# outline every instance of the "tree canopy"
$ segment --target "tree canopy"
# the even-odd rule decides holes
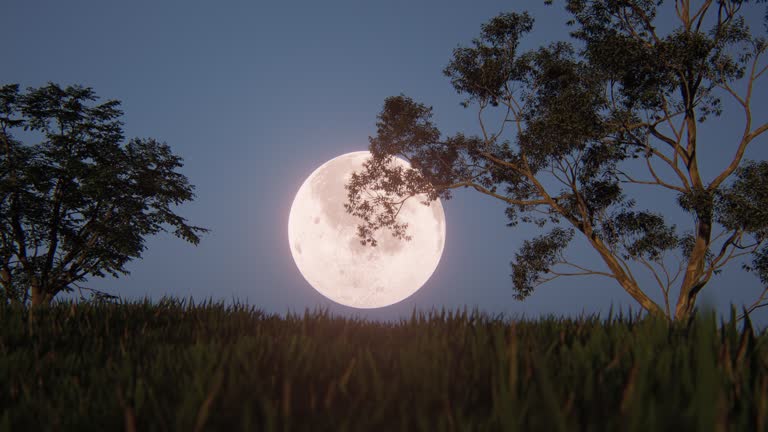
[[[175,206],[194,199],[194,188],[178,170],[182,165],[182,159],[173,153],[168,145],[151,138],[125,140],[120,119],[122,112],[116,99],[96,104],[98,98],[90,87],[49,85],[20,91],[18,84],[0,86],[0,285],[4,298],[38,305],[50,302],[57,293],[71,291],[74,285],[90,276],[117,276],[127,273],[126,264],[143,253],[147,236],[169,230],[178,237],[196,245],[205,229],[191,225],[174,211]]]
[[[402,202],[391,198],[424,194],[431,200],[450,198],[452,189],[469,188],[504,202],[510,225],[526,222],[551,230],[524,242],[512,262],[512,280],[517,299],[527,298],[540,284],[561,276],[599,275],[613,279],[648,312],[681,320],[692,314],[698,294],[729,262],[745,257],[745,268],[756,273],[768,286],[768,162],[745,160],[745,153],[768,129],[765,116],[751,108],[767,75],[765,36],[748,27],[744,14],[755,10],[755,2],[722,0],[660,2],[647,0],[569,0],[563,2],[571,17],[572,41],[559,41],[521,53],[520,40],[533,29],[534,19],[527,13],[503,13],[481,26],[480,36],[454,51],[444,73],[478,122],[481,133],[444,136],[432,120],[432,108],[403,95],[387,98],[377,121],[377,135],[370,140],[371,160],[348,183],[347,211],[362,219],[358,231],[362,242],[370,242],[375,231],[389,228],[396,237],[407,238],[407,226],[396,219]],[[639,187],[662,189],[688,215],[689,226],[675,224],[657,208],[640,206],[632,193]],[[741,111],[743,128],[732,131],[730,141],[713,143],[698,133],[701,124],[719,121],[727,99]],[[567,256],[568,245],[577,238],[588,243],[601,259],[603,265],[594,269]],[[705,176],[698,164],[707,152],[727,153],[727,159],[716,175]],[[639,273],[649,271],[665,299],[663,305],[653,300],[638,282]],[[393,168],[389,163],[396,155],[411,161],[412,169]],[[663,14],[676,18],[671,29],[656,18]]]

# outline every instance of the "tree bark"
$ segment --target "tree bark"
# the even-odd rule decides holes
[[[31,306],[34,307],[40,306],[46,304],[50,302],[50,300],[46,300],[47,296],[45,291],[38,283],[33,283],[30,288],[31,294]]]
[[[709,248],[712,227],[711,216],[702,216],[697,224],[697,232],[694,247],[691,253],[685,273],[675,310],[675,320],[685,320],[689,318],[693,312],[697,295],[704,286],[701,277],[704,271],[704,266],[707,252]]]
[[[18,293],[16,293],[13,287],[11,273],[5,265],[3,268],[0,268],[0,286],[1,286],[7,301],[9,300],[13,303],[19,302]]]
[[[600,255],[603,260],[609,268],[617,281],[627,293],[641,305],[646,311],[655,316],[668,318],[661,307],[643,292],[632,277],[625,272],[621,265],[610,250],[598,239],[588,235],[589,240],[593,247]]]
[[[8,268],[4,268],[0,269],[0,283],[3,287],[3,288],[6,292],[7,293],[11,288],[11,277],[10,272],[6,269]]]

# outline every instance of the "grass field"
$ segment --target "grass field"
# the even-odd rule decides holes
[[[472,313],[432,312],[394,323],[379,323],[330,316],[324,311],[289,317],[265,314],[251,307],[216,304],[195,305],[166,299],[158,303],[88,304],[59,304],[36,312],[31,320],[28,310],[0,305],[0,431],[128,431],[271,430],[341,431],[444,430],[544,431],[584,430],[653,431],[768,430],[768,333],[755,334],[749,323],[719,323],[707,316],[673,328],[663,322],[627,317],[510,321]]]

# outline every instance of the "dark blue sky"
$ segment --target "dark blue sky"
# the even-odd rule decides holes
[[[475,112],[459,107],[460,99],[441,72],[457,44],[468,44],[483,23],[500,12],[528,8],[537,20],[534,32],[522,44],[527,49],[567,36],[566,17],[558,7],[544,7],[543,2],[501,1],[273,2],[129,1],[7,1],[0,9],[0,38],[3,42],[0,82],[39,87],[49,81],[93,87],[99,96],[123,101],[126,136],[153,137],[170,144],[186,161],[184,172],[197,187],[197,201],[180,209],[192,222],[212,229],[197,248],[166,235],[151,239],[143,259],[130,264],[131,275],[120,279],[93,280],[87,285],[126,297],[170,295],[245,301],[273,312],[299,311],[321,305],[339,313],[354,313],[375,319],[407,315],[415,308],[465,307],[512,315],[575,314],[634,304],[614,282],[597,278],[565,279],[543,286],[524,303],[513,300],[509,263],[522,241],[540,233],[534,226],[506,227],[502,203],[471,193],[460,193],[446,203],[447,237],[444,255],[433,277],[419,292],[402,302],[382,310],[358,311],[333,304],[312,289],[300,275],[291,257],[287,241],[287,218],[292,199],[303,180],[320,164],[342,153],[365,149],[385,97],[402,93],[435,107],[435,120],[445,133],[477,131]],[[742,272],[736,263],[709,285],[700,300],[721,308],[753,300],[760,288],[757,278]],[[732,154],[732,144],[744,125],[738,112],[705,129],[703,166],[711,171]],[[661,210],[673,211],[674,196],[655,195],[655,189],[640,189],[639,202],[669,201]],[[765,83],[763,78],[754,109],[759,120],[766,120]],[[766,137],[759,138],[747,155],[753,159],[766,159]],[[579,242],[571,251],[595,264],[593,254]],[[762,8],[751,14],[756,32],[762,32]],[[646,279],[647,291],[658,300],[658,289]],[[767,311],[758,320],[768,321]]]

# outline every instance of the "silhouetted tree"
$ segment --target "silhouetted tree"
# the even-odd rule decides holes
[[[182,166],[182,159],[172,153],[168,146],[153,139],[134,139],[124,143],[119,102],[112,100],[99,104],[92,89],[78,86],[60,87],[54,83],[20,92],[18,84],[0,87],[0,286],[6,298],[38,305],[50,302],[57,293],[72,291],[72,285],[88,277],[126,274],[125,264],[145,251],[145,237],[171,228],[175,235],[194,244],[200,242],[197,234],[207,230],[189,224],[173,210],[174,206],[193,199],[193,187],[177,169]]]
[[[756,86],[766,75],[766,40],[753,34],[742,16],[749,1],[673,1],[658,9],[663,2],[644,0],[565,1],[576,43],[556,42],[532,51],[518,52],[520,38],[532,29],[534,21],[527,13],[503,13],[482,26],[480,35],[470,46],[457,48],[444,72],[479,122],[480,134],[444,136],[432,122],[432,109],[403,95],[386,99],[377,124],[377,135],[369,140],[373,159],[349,181],[347,211],[364,219],[358,230],[362,242],[373,242],[373,232],[388,227],[396,237],[405,237],[407,227],[395,218],[404,197],[425,193],[429,200],[450,198],[452,188],[470,188],[504,202],[510,226],[522,221],[555,228],[524,243],[511,265],[516,298],[525,299],[539,284],[565,275],[600,275],[613,279],[648,312],[683,320],[691,314],[700,290],[730,261],[751,253],[752,263],[746,266],[768,284],[768,163],[744,160],[745,150],[768,128],[763,113],[753,113],[752,100],[763,95]],[[691,217],[690,230],[680,229],[652,207],[639,209],[625,185],[668,191],[675,195],[656,194],[656,203],[669,196]],[[713,142],[697,132],[701,123],[719,119],[727,97],[743,115],[743,128],[733,131],[732,140]],[[605,268],[589,268],[564,256],[568,245],[577,233],[599,254]],[[635,274],[643,269],[649,271],[661,290],[666,304],[662,307],[639,286]],[[699,160],[706,151],[723,161],[722,169],[709,178],[700,171]],[[662,32],[655,18],[662,13],[676,18],[674,27]],[[411,161],[413,169],[394,168],[387,163],[397,155]],[[670,294],[678,293],[674,311],[670,306]]]

